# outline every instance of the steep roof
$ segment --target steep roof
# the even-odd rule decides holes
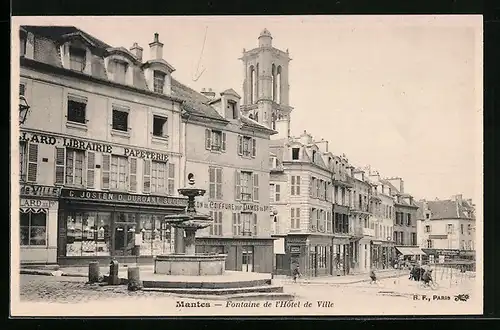
[[[466,213],[463,212],[469,211],[473,211],[473,207],[471,207],[467,201],[462,201],[462,205],[455,200],[437,200],[435,201],[428,201],[427,203],[428,207],[431,212],[431,219],[470,219]]]
[[[110,48],[111,46],[104,42],[81,30],[74,26],[39,26],[23,25],[22,28],[27,31],[35,34],[41,36],[54,40],[59,38],[67,34],[79,33],[92,42],[96,47],[104,49]]]
[[[393,193],[399,193],[399,189],[398,189],[390,182],[384,179],[381,179],[380,182],[389,187]]]

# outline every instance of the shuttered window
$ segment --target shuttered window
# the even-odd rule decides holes
[[[157,193],[162,194],[166,193],[166,186],[165,188],[166,178],[167,164],[163,162],[152,161],[151,164],[151,192],[153,193]]]
[[[144,160],[143,167],[143,192],[145,193],[149,193],[151,190],[151,161],[149,160]]]
[[[110,175],[111,173],[110,182],[110,189],[122,190],[123,191],[128,190],[128,168],[129,166],[127,157],[124,157],[112,155],[111,160]]]
[[[132,192],[137,192],[137,158],[131,157],[129,159],[129,167],[130,165],[129,171],[130,175],[129,176],[129,190]]]
[[[87,188],[95,188],[95,153],[93,152],[88,152],[87,155],[87,177],[86,182]]]
[[[102,166],[101,170],[102,184],[102,189],[109,189],[110,187],[110,173],[111,155],[107,154],[103,154],[102,157]]]
[[[31,182],[35,182],[37,181],[38,159],[38,146],[39,145],[30,143],[28,146],[28,162],[27,177],[27,181]]]
[[[20,180],[22,181],[26,181],[27,179],[27,158],[28,150],[27,143],[23,142],[21,142],[19,146],[19,150],[20,170]]]
[[[214,167],[209,167],[209,198],[214,199],[221,199],[223,198],[222,191],[222,168]]]
[[[258,173],[254,173],[253,176],[253,200],[255,201],[259,201],[259,177]]]
[[[168,184],[167,182],[168,190],[168,194],[170,195],[174,195],[175,193],[175,164],[171,163],[168,163]]]

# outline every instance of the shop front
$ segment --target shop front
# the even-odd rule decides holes
[[[57,264],[57,224],[58,198],[60,193],[60,189],[56,187],[31,184],[20,184],[19,228],[20,232],[20,247],[19,256],[21,264]]]
[[[348,235],[336,235],[332,241],[332,275],[348,275],[351,271],[353,261],[352,258],[354,252],[351,248],[351,243]]]
[[[393,246],[390,242],[378,240],[373,240],[371,243],[371,248],[372,252],[371,261],[372,259],[371,267],[375,269],[386,269],[392,266],[394,262],[394,252]]]
[[[182,239],[182,232],[176,231],[163,222],[164,215],[182,213],[187,205],[187,199],[178,197],[143,195],[123,193],[68,189],[62,189],[59,201],[58,222],[57,260],[60,265],[84,265],[91,261],[98,261],[102,264],[108,264],[113,257],[121,263],[151,263],[153,256],[172,253],[181,249]]]
[[[226,270],[248,272],[269,273],[273,273],[273,246],[274,238],[268,238],[242,237],[240,238],[222,237],[196,237],[196,253],[205,253],[226,254],[226,262],[225,266]]]

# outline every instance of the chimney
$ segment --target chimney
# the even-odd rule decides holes
[[[201,94],[202,94],[212,100],[215,98],[216,94],[216,93],[212,91],[212,88],[207,88],[209,89],[203,88],[202,87]]]
[[[143,48],[139,46],[137,42],[136,41],[130,49],[131,53],[140,61],[142,62],[143,52]]]
[[[315,142],[318,147],[319,148],[321,152],[326,153],[328,152],[328,141],[327,141],[322,138],[320,141]]]
[[[462,205],[462,194],[459,194],[455,196],[455,198],[456,202],[460,205]]]
[[[153,42],[149,44],[150,50],[150,56],[151,60],[158,60],[163,59],[163,45],[159,40],[159,34],[155,32],[154,36],[154,40]]]

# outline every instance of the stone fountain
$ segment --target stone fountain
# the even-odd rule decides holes
[[[206,190],[195,187],[194,175],[191,172],[188,176],[189,187],[178,189],[178,192],[182,195],[188,197],[188,204],[186,210],[183,214],[167,215],[163,221],[175,228],[183,229],[185,234],[184,240],[185,250],[185,254],[178,253],[157,256],[154,261],[154,273],[168,275],[184,275],[188,276],[205,275],[222,275],[225,271],[225,261],[226,255],[222,254],[196,254],[195,249],[195,241],[196,231],[210,226],[213,220],[209,215],[198,213],[195,207],[195,198],[204,195]]]

